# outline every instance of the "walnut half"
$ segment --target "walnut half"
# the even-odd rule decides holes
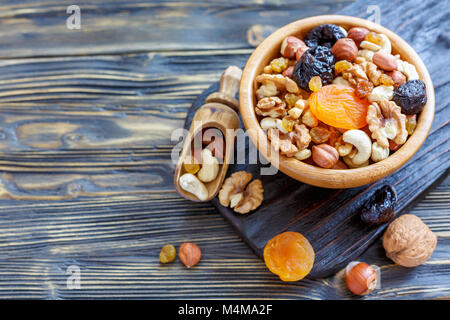
[[[252,178],[252,174],[244,171],[240,171],[234,173],[225,180],[218,196],[220,204],[226,207],[230,206],[236,212],[243,214],[247,213],[259,207],[263,200],[263,189],[261,180],[257,179],[248,184]]]
[[[383,148],[389,147],[389,143],[388,139],[394,141],[396,144],[401,145],[405,143],[408,136],[408,133],[406,129],[406,116],[401,113],[401,108],[392,101],[383,100],[378,103],[374,102],[368,107],[367,118],[366,118],[369,128],[372,133],[372,138],[376,140],[379,146]]]

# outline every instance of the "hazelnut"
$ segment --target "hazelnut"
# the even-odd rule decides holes
[[[292,79],[293,76],[294,66],[290,66],[284,71],[283,71],[282,75],[284,76]]]
[[[194,266],[200,261],[201,257],[201,251],[199,247],[196,244],[192,243],[184,243],[180,246],[179,251],[179,257],[181,261],[187,268],[192,268],[190,267]]]
[[[333,45],[332,49],[332,53],[336,58],[336,60],[346,60],[351,62],[355,60],[358,55],[358,49],[355,43],[352,39],[348,38],[341,38]]]
[[[296,37],[292,36],[287,36],[283,41],[281,45],[281,49],[280,51],[283,57],[291,59],[295,57],[297,49],[302,46],[306,46],[306,44],[301,40]]]
[[[382,51],[379,51],[374,53],[372,60],[375,65],[376,65],[381,69],[387,71],[392,71],[397,69],[397,63],[396,59],[393,55],[386,53]]]
[[[298,62],[303,54],[310,48],[308,46],[304,45],[305,46],[301,46],[297,49],[295,57],[296,57],[296,61]]]
[[[326,168],[331,168],[336,164],[339,159],[339,155],[336,149],[333,147],[327,144],[319,144],[321,145],[313,146],[312,149],[312,157],[314,162],[321,167]]]
[[[353,40],[357,46],[359,46],[361,42],[365,39],[365,37],[369,32],[369,30],[365,28],[361,27],[352,27],[348,32],[347,37]]]
[[[386,74],[390,76],[394,82],[394,87],[397,88],[401,85],[405,83],[406,83],[406,76],[401,72],[397,70],[393,70],[395,71],[386,72]]]
[[[377,275],[373,267],[365,263],[356,261],[348,264],[345,270],[345,278],[348,289],[353,293],[357,295],[366,295],[373,291],[376,287],[377,283]]]
[[[411,214],[405,214],[392,222],[384,233],[382,242],[388,258],[389,258],[399,265],[407,267],[414,267],[422,264],[430,258],[437,244],[437,237],[419,217]]]

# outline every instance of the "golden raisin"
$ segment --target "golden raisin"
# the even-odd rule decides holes
[[[302,279],[309,273],[313,266],[315,255],[314,251],[310,243],[302,234],[295,232],[286,232],[279,234],[269,240],[264,249],[264,260],[266,265],[270,271],[279,276],[282,281],[297,281]]]
[[[197,160],[193,157],[187,156],[189,157],[186,157],[185,161],[183,164],[183,166],[186,172],[188,173],[195,174],[200,170],[200,166]]]
[[[412,114],[414,115],[407,115],[406,118],[406,130],[407,130],[409,135],[412,135],[414,132],[417,125],[416,114]]]
[[[287,93],[286,95],[285,93],[284,99],[286,102],[289,108],[290,108],[294,107],[296,102],[300,99],[300,96],[297,95],[292,93]]]
[[[309,88],[312,92],[316,92],[321,90],[322,86],[322,81],[320,77],[319,76],[315,76],[311,78],[308,84]]]
[[[359,80],[355,89],[355,93],[357,97],[362,98],[363,98],[369,95],[371,92],[373,88],[373,84],[369,81],[365,80]]]
[[[341,136],[340,132],[335,128],[330,126],[329,128],[330,134],[330,136],[328,142],[331,146],[335,146],[336,143]]]
[[[270,65],[272,68],[272,70],[278,73],[280,73],[287,69],[288,65],[288,61],[286,58],[282,57],[278,58],[271,61]]]
[[[291,119],[287,117],[284,117],[282,120],[282,125],[285,130],[289,132],[291,132],[292,131],[295,124],[295,122]]]
[[[387,86],[393,86],[394,84],[394,82],[392,78],[386,74],[382,73],[384,74],[381,74],[379,81],[380,81],[380,84]]]
[[[175,260],[176,256],[176,250],[174,246],[172,245],[166,245],[162,247],[160,254],[160,262],[166,264],[164,263],[169,263]]]
[[[330,137],[330,132],[328,129],[321,127],[317,126],[319,127],[315,127],[310,130],[311,139],[314,143],[318,144],[325,143]]]
[[[374,32],[370,32],[365,36],[365,40],[371,42],[375,44],[380,45],[383,43],[383,40],[381,36]]]
[[[338,74],[352,67],[352,65],[349,61],[345,60],[340,60],[342,61],[338,61],[335,65],[335,70],[336,74]]]

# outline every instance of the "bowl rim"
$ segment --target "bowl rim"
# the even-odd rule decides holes
[[[283,173],[299,181],[315,186],[327,188],[349,188],[361,186],[374,182],[387,176],[395,171],[408,161],[418,150],[424,142],[431,128],[434,116],[435,106],[434,88],[428,71],[420,57],[408,43],[392,31],[376,23],[356,17],[341,15],[320,15],[297,20],[278,29],[263,41],[253,52],[247,62],[243,71],[239,91],[239,109],[245,127],[251,140],[261,154]],[[420,78],[425,83],[427,92],[427,102],[418,119],[415,131],[408,139],[404,145],[386,159],[362,168],[357,168],[341,170],[320,168],[295,159],[276,154],[272,148],[265,133],[260,126],[254,108],[256,100],[254,92],[254,80],[257,70],[266,54],[276,46],[279,47],[283,39],[288,36],[297,34],[304,30],[308,30],[313,27],[325,23],[330,23],[365,27],[372,31],[385,34],[390,40],[393,46],[404,52],[400,57],[415,65]]]

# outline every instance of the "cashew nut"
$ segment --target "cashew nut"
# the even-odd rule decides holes
[[[181,188],[186,191],[190,193],[195,195],[199,200],[204,201],[208,198],[208,191],[206,187],[197,177],[192,174],[188,173],[186,173],[179,178],[179,183]]]
[[[381,85],[376,87],[372,90],[372,92],[368,95],[368,99],[371,103],[375,101],[379,102],[383,100],[390,100],[393,98],[394,90],[394,86],[389,86]]]
[[[370,50],[364,49],[358,51],[358,56],[361,57],[365,58],[368,61],[372,62],[374,53],[375,52]]]
[[[364,40],[360,43],[360,46],[361,48],[373,51],[378,51],[382,48],[380,46],[374,43]]]
[[[288,112],[288,113],[290,116],[292,118],[296,120],[297,119],[300,117],[303,111],[303,109],[300,109],[296,107],[291,108]]]
[[[419,76],[415,67],[415,66],[405,61],[398,59],[397,62],[397,70],[401,72],[406,75],[408,81],[416,79],[419,79]]]
[[[350,156],[346,156],[342,158],[344,159],[345,164],[347,164],[349,168],[359,168],[364,167],[369,165],[369,161],[368,160],[365,162],[359,165],[354,164],[352,158]]]
[[[299,151],[293,156],[298,160],[304,160],[308,158],[312,155],[312,153],[310,149],[304,149]]]
[[[340,77],[336,77],[332,82],[333,84],[340,85],[344,86],[351,87],[350,83],[345,79],[343,77],[339,76]]]
[[[354,129],[353,130],[349,130],[344,133],[342,137],[344,142],[354,145],[357,150],[356,154],[351,158],[353,164],[358,166],[366,162],[370,158],[372,149],[372,145],[371,140],[367,134],[363,131]]]
[[[271,117],[266,117],[261,120],[260,125],[263,130],[269,130],[267,129],[272,128],[276,129],[277,127],[276,119]]]
[[[219,171],[219,164],[217,159],[212,155],[212,150],[206,148],[202,150],[202,166],[198,173],[197,174],[198,178],[203,182],[208,182],[213,181],[216,177]]]
[[[380,34],[377,35],[382,39],[381,47],[380,51],[383,51],[390,54],[392,50],[392,46],[390,41],[388,37],[385,35],[380,33]]]
[[[371,158],[374,162],[378,162],[385,159],[389,156],[390,150],[389,152],[389,147],[385,148],[382,147],[378,145],[379,144],[375,141],[372,145],[372,151]]]

